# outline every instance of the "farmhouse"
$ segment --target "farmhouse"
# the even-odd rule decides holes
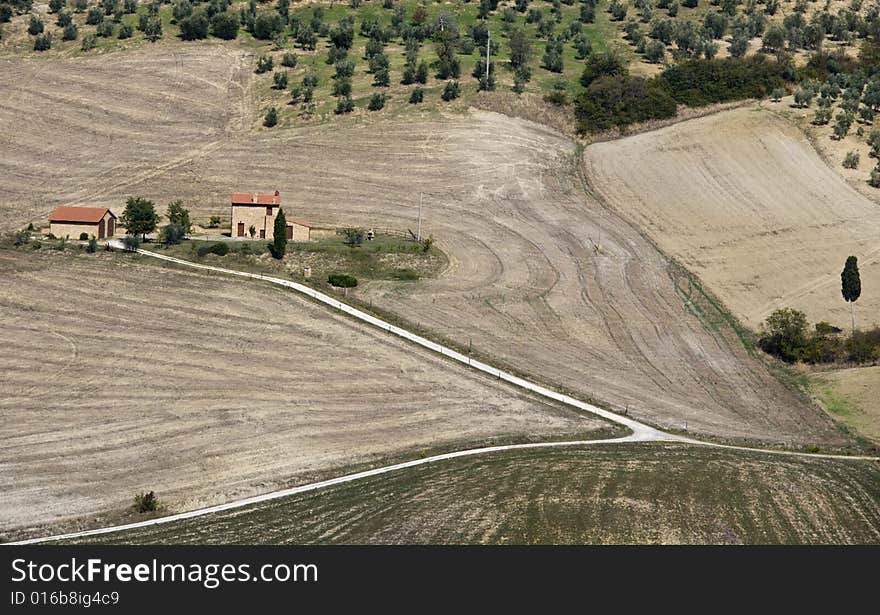
[[[231,198],[232,218],[232,237],[251,237],[251,228],[254,227],[253,236],[262,239],[273,239],[275,218],[281,206],[280,192],[276,190],[274,194],[234,193]],[[285,216],[287,224],[287,239],[294,241],[310,241],[311,224],[291,218],[286,211]]]
[[[66,237],[74,239],[78,239],[82,233],[101,239],[112,237],[115,231],[117,217],[109,208],[90,207],[60,206],[49,215],[50,233],[58,237]]]

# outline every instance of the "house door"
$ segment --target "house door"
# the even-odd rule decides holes
[[[259,234],[261,239],[265,239],[266,237],[266,232],[265,228],[261,228]]]
[[[114,234],[115,230],[115,224],[113,219],[109,217],[107,224],[107,236],[111,238]]]
[[[99,221],[98,228],[98,238],[102,240],[105,236],[105,221],[106,220],[102,219]]]
[[[286,235],[288,240],[292,240],[293,238],[293,226],[291,225],[287,225],[286,230]]]
[[[243,222],[239,222],[237,226],[237,236],[239,237],[243,237],[245,232],[245,226]]]

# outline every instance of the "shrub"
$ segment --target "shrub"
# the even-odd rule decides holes
[[[218,228],[221,222],[221,217],[218,215],[211,215],[209,219],[209,228]]]
[[[274,107],[270,107],[267,111],[264,117],[263,125],[269,128],[273,127],[277,125],[278,121],[277,109]]]
[[[45,51],[51,49],[52,43],[52,37],[51,33],[46,33],[40,35],[35,38],[33,49],[36,51]]]
[[[80,241],[87,241],[89,238],[89,234],[85,232],[81,232],[83,233],[80,233],[79,238]]]
[[[132,37],[134,32],[131,24],[123,23],[121,25],[117,35],[117,38],[121,40],[127,39]]]
[[[273,58],[270,56],[260,55],[257,60],[255,69],[255,73],[260,74],[273,70],[274,66]]]
[[[339,115],[348,113],[352,112],[354,108],[354,104],[349,94],[345,96],[342,96],[338,99],[336,108],[335,109],[335,113]]]
[[[660,40],[650,40],[645,46],[645,57],[648,62],[653,63],[660,63],[665,59],[666,47]]]
[[[88,253],[97,253],[97,239],[93,236],[88,239],[88,243],[86,249]]]
[[[807,342],[807,320],[803,312],[789,308],[776,309],[766,320],[762,327],[762,331],[758,341],[759,347],[766,352],[787,362],[792,363],[800,359]]]
[[[217,242],[217,243],[201,245],[197,250],[197,254],[201,257],[211,253],[219,256],[226,256],[229,252],[229,246],[223,242]]]
[[[204,12],[200,11],[180,20],[179,25],[181,32],[181,38],[186,41],[204,39],[208,37],[209,27],[209,21]]]
[[[411,269],[405,268],[401,268],[403,269],[398,269],[391,273],[391,277],[396,280],[403,281],[415,281],[419,279],[419,273]]]
[[[139,513],[156,512],[160,506],[158,498],[153,491],[135,494],[134,499],[134,509]]]
[[[859,152],[855,151],[851,151],[846,154],[843,163],[843,167],[849,169],[855,169],[859,166],[860,158]]]
[[[343,288],[351,288],[356,287],[358,283],[355,277],[347,274],[335,273],[328,276],[328,283],[334,287]]]
[[[424,93],[421,87],[415,87],[412,91],[409,100],[409,104],[418,104],[423,102]]]
[[[78,31],[76,25],[71,22],[64,26],[62,34],[62,40],[67,41],[76,40],[78,35]]]
[[[460,84],[456,81],[448,81],[441,96],[443,100],[448,102],[455,99],[459,97],[460,93]]]
[[[278,72],[273,75],[273,84],[272,88],[275,89],[282,90],[288,88],[288,73],[285,71],[281,72]]]
[[[700,59],[692,59],[667,68],[660,77],[668,84],[670,93],[677,102],[692,106],[700,106],[714,103],[751,98],[763,98],[776,88],[784,87],[785,81],[783,75],[786,67],[782,63],[768,61],[766,57],[758,55],[746,58]]]
[[[213,35],[224,40],[231,40],[236,39],[240,25],[240,21],[238,17],[230,12],[226,11],[217,14],[212,18],[211,27]]]
[[[583,133],[609,129],[616,126],[623,127],[635,122],[672,117],[676,115],[676,104],[664,83],[657,79],[646,80],[640,77],[618,76],[605,76],[591,82],[589,86],[575,101],[575,114],[578,120],[578,130]]]
[[[260,12],[254,20],[253,31],[254,38],[262,40],[272,40],[276,34],[284,30],[284,26],[280,16],[276,13]]]
[[[374,93],[371,97],[368,104],[368,110],[373,111],[381,110],[385,106],[386,98],[384,94],[378,93]]]
[[[282,58],[281,65],[289,68],[293,68],[297,66],[298,60],[297,55],[293,53],[285,53]]]
[[[44,24],[42,20],[35,15],[30,15],[28,29],[28,33],[35,36],[44,32]]]
[[[88,11],[85,23],[88,25],[96,25],[103,22],[104,18],[104,13],[102,9],[98,7],[93,7]]]
[[[343,243],[351,248],[358,247],[363,243],[365,236],[364,230],[359,228],[346,228],[341,231],[343,238]]]

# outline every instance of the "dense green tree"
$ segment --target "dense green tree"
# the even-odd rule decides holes
[[[144,239],[146,239],[146,234],[154,232],[159,221],[159,215],[156,213],[154,203],[151,201],[141,197],[130,197],[127,201],[125,209],[120,219],[121,225],[125,227],[128,235],[136,236],[140,235]]]
[[[35,15],[30,15],[29,19],[28,30],[28,34],[35,36],[43,33],[44,29],[44,24],[41,18]]]
[[[854,303],[859,299],[861,292],[861,287],[860,276],[858,268],[857,257],[853,256],[849,256],[846,260],[844,269],[841,274],[841,290],[844,300],[850,303],[851,309],[852,329],[855,334]]]
[[[184,40],[195,40],[204,39],[208,37],[210,23],[204,11],[200,10],[187,17],[180,20],[179,25],[181,32],[181,38]]]
[[[510,52],[510,64],[515,69],[528,64],[531,53],[531,41],[528,35],[523,29],[518,28],[511,31],[508,38],[508,44]]]
[[[791,363],[798,361],[801,357],[801,353],[807,342],[807,320],[803,312],[789,308],[776,309],[765,321],[758,343],[764,351],[778,357],[784,361]]]
[[[183,201],[176,200],[169,203],[166,210],[166,217],[169,223],[180,228],[182,235],[185,236],[191,233],[192,229],[189,210],[183,207]]]
[[[231,12],[225,11],[213,16],[211,26],[213,35],[224,40],[232,40],[237,38],[240,22],[239,18]]]
[[[580,79],[581,84],[585,87],[589,87],[590,84],[597,79],[604,76],[621,76],[627,74],[627,70],[623,62],[618,55],[612,52],[598,52],[589,56],[585,64],[585,68]]]
[[[281,259],[285,256],[287,244],[287,229],[286,218],[282,208],[279,208],[278,212],[275,218],[273,229],[273,243],[272,256],[277,259]]]
[[[270,128],[276,126],[278,122],[278,116],[276,107],[270,107],[267,111],[264,117],[263,126]]]

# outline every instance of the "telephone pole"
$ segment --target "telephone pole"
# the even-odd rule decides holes
[[[487,29],[487,38],[486,61],[486,74],[485,76],[486,86],[487,90],[489,87],[489,73],[490,51],[490,33]]]

